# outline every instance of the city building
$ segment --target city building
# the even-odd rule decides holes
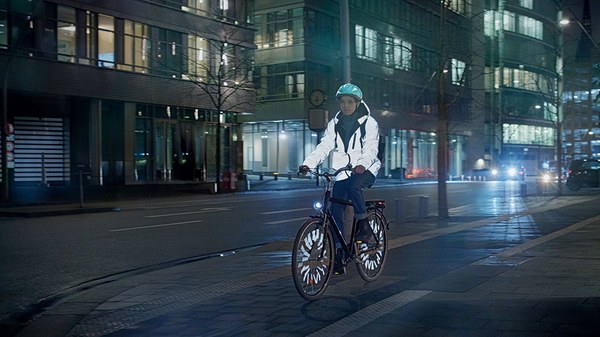
[[[252,85],[252,58],[254,32],[248,21],[247,3],[243,0],[126,0],[77,1],[73,0],[0,0],[0,67],[3,80],[2,117],[8,149],[3,152],[2,179],[5,198],[21,186],[78,186],[80,182],[98,186],[210,181],[222,171],[239,169],[235,149],[242,140],[236,121],[238,115],[252,111],[255,97]]]
[[[560,119],[557,95],[558,75],[562,70],[562,56],[557,48],[561,34],[558,22],[559,2],[552,0],[496,0],[487,2],[485,17],[486,61],[485,81],[487,114],[486,119],[486,156],[493,167],[518,165],[524,166],[528,175],[537,175],[540,169],[554,165]]]
[[[248,172],[271,174],[295,172],[303,159],[318,143],[323,126],[339,109],[334,96],[338,87],[349,80],[361,88],[372,115],[379,121],[381,137],[385,140],[381,177],[436,177],[438,169],[437,158],[437,134],[440,109],[447,111],[449,178],[471,175],[474,168],[484,168],[484,115],[483,73],[484,67],[483,8],[474,7],[471,1],[457,0],[442,8],[441,1],[405,0],[392,1],[374,0],[325,1],[307,0],[254,0],[253,23],[256,29],[255,76],[258,102],[255,114],[240,116],[243,123],[244,169]]]
[[[592,14],[589,0],[583,0],[580,7],[573,9],[568,8],[563,11],[564,19],[562,29],[564,33],[565,67],[565,90],[563,94],[563,99],[565,118],[565,124],[563,129],[565,162],[567,166],[573,159],[594,158],[600,158],[600,47],[592,33],[593,18],[597,20]],[[600,6],[595,2],[595,6]]]

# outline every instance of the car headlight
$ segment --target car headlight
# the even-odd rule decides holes
[[[516,175],[517,172],[515,168],[509,168],[508,170],[508,174],[512,177]]]
[[[492,176],[493,175],[497,175],[498,174],[498,170],[494,169],[491,171]]]

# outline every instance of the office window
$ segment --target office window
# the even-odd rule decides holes
[[[326,14],[312,10],[306,10],[306,30],[304,38],[308,43],[328,47],[339,44],[339,19]]]
[[[266,14],[266,20],[264,28],[261,23],[264,16],[256,16],[255,23],[258,29],[257,35],[259,43],[258,47],[261,48],[286,46],[302,42],[304,34],[303,15],[303,8],[297,8],[295,9],[283,10]]]
[[[114,21],[114,17],[100,14],[98,16],[98,64],[100,67],[115,68],[115,44]]]
[[[149,35],[149,26],[129,20],[124,20],[124,47],[123,49],[125,66],[120,65],[119,68],[121,69],[143,73],[147,73],[150,62],[150,49],[151,45]]]
[[[553,128],[537,126],[516,124],[503,124],[503,142],[509,144],[539,145],[546,146],[553,146],[555,143],[555,133]]]
[[[298,98],[304,97],[305,85],[305,76],[303,68],[303,63],[299,62],[293,62],[295,63],[271,65],[267,66],[267,88],[266,99]]]
[[[412,45],[408,42],[398,38],[394,38],[394,63],[396,68],[406,70],[411,70],[412,54]]]
[[[373,60],[377,60],[378,50],[378,36],[376,31],[372,29],[364,27],[360,25],[355,25],[355,51],[358,58]]]
[[[188,0],[184,2],[187,5],[182,6],[182,10],[190,12],[195,14],[198,15],[208,16],[209,10],[209,0]]]
[[[7,16],[7,11],[5,10],[1,10],[0,8],[0,49],[6,49],[8,45],[8,41]]]
[[[519,0],[520,4],[520,6],[525,8],[532,9],[533,9],[533,0]]]
[[[543,39],[543,26],[541,21],[521,15],[519,18],[519,23],[518,32],[521,34],[536,38],[537,39]]]
[[[466,81],[465,76],[465,62],[456,59],[452,59],[451,62],[451,68],[452,84],[464,86]]]
[[[462,14],[466,14],[467,12],[467,4],[466,0],[450,0],[452,1],[446,0],[440,0],[442,4],[446,4],[447,8],[457,13]]]
[[[60,61],[75,62],[76,56],[76,35],[77,31],[76,26],[76,13],[74,8],[59,5],[57,8],[57,28],[56,32],[57,46],[57,59]]]
[[[388,36],[383,36],[383,63],[387,66],[392,67],[396,69],[409,70],[411,67],[412,52],[411,49],[412,48],[411,44],[401,39]]]
[[[208,53],[209,47],[208,40],[202,37],[197,36],[193,35],[188,35],[188,56],[187,63],[188,77],[195,81],[201,81],[206,80],[207,72],[208,70],[207,65]]]
[[[164,29],[158,29],[158,46],[156,52],[156,58],[158,67],[152,69],[154,73],[175,78],[179,78],[183,72],[182,65],[183,60],[182,45],[182,34],[178,32]]]

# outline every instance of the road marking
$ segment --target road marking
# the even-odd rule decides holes
[[[277,221],[265,222],[264,224],[270,225],[277,224],[292,222],[301,221],[308,219],[309,218],[305,216],[305,217],[290,219],[279,220]]]
[[[494,256],[501,257],[510,257],[514,255],[522,252],[526,250],[534,247],[545,242],[552,240],[567,234],[583,227],[587,225],[592,223],[596,223],[600,221],[600,215],[599,215],[579,222],[564,228],[548,234],[526,242],[501,252]]]
[[[316,337],[324,336],[328,337],[335,336],[344,336],[372,322],[393,311],[430,293],[432,291],[424,290],[407,290],[392,296],[368,306],[307,336]]]
[[[296,208],[298,209],[293,209],[274,211],[264,212],[258,213],[260,214],[267,215],[274,214],[278,214],[292,212],[303,211],[307,210],[311,210],[313,208]]]
[[[221,208],[215,207],[217,208],[205,208],[199,211],[185,212],[176,213],[164,214],[145,216],[147,218],[155,218],[166,217],[177,216],[195,214],[211,213],[213,212],[228,211],[232,209],[230,208]]]
[[[173,226],[185,224],[196,223],[202,222],[204,220],[194,220],[190,221],[178,222],[172,223],[160,224],[144,226],[115,229],[110,230],[108,231],[112,232],[131,231],[136,230],[153,228]]]

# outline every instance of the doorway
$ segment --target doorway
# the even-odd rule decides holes
[[[167,120],[157,120],[154,131],[155,137],[155,153],[156,181],[193,181],[201,179],[200,174],[198,158],[197,151],[197,142],[195,135],[197,131],[192,122],[188,122]]]

